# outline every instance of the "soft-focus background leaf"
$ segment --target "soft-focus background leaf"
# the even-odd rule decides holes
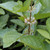
[[[46,25],[49,32],[50,34],[50,18],[48,18],[46,22]]]
[[[2,2],[13,1],[15,0],[1,0]]]
[[[48,7],[50,7],[50,0],[39,0],[43,6]]]
[[[0,9],[0,14],[3,15],[6,13],[4,11],[1,7]]]

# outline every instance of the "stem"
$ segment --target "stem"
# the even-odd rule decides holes
[[[32,34],[31,33],[31,21],[32,9],[32,0],[31,0],[31,4],[30,13],[30,18],[29,22],[30,22],[28,30],[28,35]],[[30,48],[27,49],[30,50]]]
[[[31,23],[31,19],[32,7],[32,0],[31,0],[31,4],[30,13],[30,18],[29,22]],[[28,36],[31,32],[31,24],[29,24],[28,32]]]

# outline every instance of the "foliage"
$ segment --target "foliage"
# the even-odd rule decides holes
[[[22,46],[23,45],[24,45],[22,49],[19,50],[30,50],[28,49],[33,50],[50,50],[50,0],[26,0],[23,2],[20,0],[17,1],[13,0],[0,0],[1,1],[0,6],[0,46],[3,46],[3,49],[6,48],[12,49],[18,47]],[[10,46],[13,45],[15,43],[16,41],[16,43],[14,46]],[[43,24],[42,26],[43,22],[45,22],[44,25]],[[18,41],[20,43],[17,43]],[[30,18],[31,16],[31,20]],[[41,21],[42,19],[42,23]],[[0,50],[2,50],[1,48]],[[31,5],[32,4],[34,5]]]

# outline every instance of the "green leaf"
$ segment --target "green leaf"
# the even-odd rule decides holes
[[[26,26],[25,25],[21,20],[17,19],[12,19],[11,22],[16,23],[14,24],[18,25],[22,27]]]
[[[3,37],[6,31],[7,32],[11,29],[5,28],[7,29],[0,29],[0,36],[3,40]]]
[[[38,25],[37,27],[38,29],[42,29],[47,31],[47,29],[46,25]]]
[[[30,50],[28,49],[32,50],[36,50],[32,48],[31,48],[27,46],[25,47],[24,47],[20,50]]]
[[[43,9],[42,9],[36,14],[33,16],[37,19],[40,19],[50,17],[50,8],[48,7]],[[43,7],[42,6],[42,8],[43,8]]]
[[[11,45],[18,40],[19,37],[20,39],[21,34],[19,33],[14,29],[10,29],[7,31],[3,33],[5,33],[3,37],[3,48],[9,47]]]
[[[9,17],[8,13],[7,15],[1,16],[0,19],[0,29],[2,29],[7,23]]]
[[[45,40],[49,45],[50,43],[50,41],[46,39]]]
[[[34,15],[36,19],[41,19],[46,18],[50,16],[50,13],[46,13],[42,14],[39,13],[39,14]]]
[[[36,14],[33,16],[37,19],[40,19],[50,17],[50,8],[49,4],[50,4],[49,2],[50,0],[39,0],[43,5],[45,2],[45,6],[46,6],[48,7],[44,7],[42,6],[41,10]]]
[[[46,22],[46,25],[49,32],[50,34],[50,18],[48,18]]]
[[[17,12],[20,10],[20,12],[22,11],[20,9],[24,6],[23,5],[22,1],[17,1],[17,4],[19,5],[14,6],[13,9],[16,13]]]
[[[0,47],[3,46],[3,41],[1,37],[0,38]]]
[[[43,36],[48,39],[50,39],[50,36],[48,32],[44,30],[40,29],[37,29],[38,32]]]
[[[29,10],[29,5],[30,7],[31,0],[26,0],[23,5],[20,4],[14,7],[14,12],[16,9],[16,12],[24,12],[28,10]],[[23,3],[21,1],[18,2]]]
[[[1,48],[0,50],[2,50]]]
[[[2,8],[15,14],[17,14],[23,16],[22,12],[15,12],[16,10],[14,12],[13,7],[17,5],[18,5],[18,3],[13,1],[9,1],[11,2],[8,2],[0,4],[0,8],[1,6]]]
[[[24,22],[25,19],[23,18],[25,17],[17,17]]]
[[[16,48],[24,45],[22,44],[24,43],[19,43],[17,44],[12,47],[9,48],[12,50],[14,48]]]
[[[35,13],[36,14],[40,11],[42,6],[40,2],[39,2],[33,7],[32,12],[32,16],[33,18]],[[30,17],[30,11],[25,12],[23,13],[25,17]]]
[[[50,7],[50,0],[39,0],[43,6],[48,7]]]
[[[33,8],[32,12],[32,16],[34,16],[34,14],[36,14],[41,10],[42,6],[40,2],[38,2]]]
[[[50,50],[50,45],[48,44],[43,43],[40,37],[39,36],[35,36],[27,35],[29,36],[25,36],[20,38],[21,42],[30,47],[34,49],[41,50]]]
[[[25,36],[20,39],[22,43],[23,43],[28,46],[32,48],[39,49],[41,49],[41,43],[40,45],[39,40],[36,40],[38,39],[33,36]]]
[[[28,50],[28,47],[24,47],[20,50]]]
[[[23,27],[19,27],[17,31],[20,32],[25,28]]]
[[[3,2],[14,1],[12,0],[0,0]]]
[[[5,13],[3,9],[1,7],[0,9],[0,14],[2,15],[3,14],[4,16]]]
[[[32,50],[34,50],[27,46],[25,47],[24,47],[20,50],[30,50],[28,49]]]
[[[31,0],[26,0],[24,3],[24,5],[19,11],[21,10],[21,12],[25,12],[25,11],[29,10],[29,7],[31,3]]]
[[[50,44],[45,43],[46,49],[49,50],[50,50]]]

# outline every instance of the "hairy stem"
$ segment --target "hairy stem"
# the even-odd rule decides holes
[[[32,7],[32,0],[31,0],[31,4],[30,13],[30,18],[29,22],[31,23],[31,19]],[[29,24],[28,33],[29,36],[31,32],[31,24]]]

